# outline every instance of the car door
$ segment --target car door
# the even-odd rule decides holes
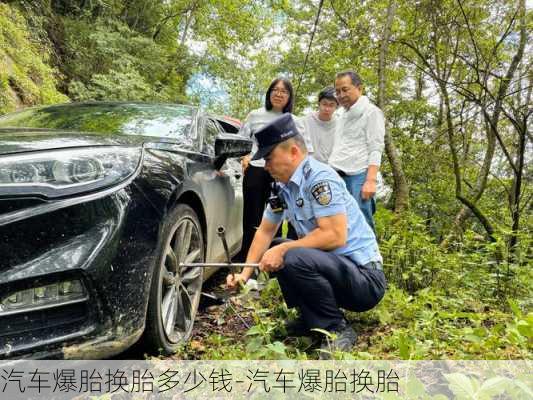
[[[226,238],[230,252],[234,255],[240,248],[242,233],[242,200],[238,204],[237,193],[242,197],[242,189],[238,190],[238,182],[243,178],[234,173],[235,167],[229,166],[231,162],[227,160],[221,170],[215,172],[215,176],[202,189],[205,201],[208,233],[208,240],[207,259],[213,261],[225,261],[224,249],[221,242],[217,237],[216,229],[220,226],[224,226],[226,233]],[[201,152],[215,160],[215,141],[218,135],[223,133],[219,124],[211,117],[205,115],[201,117],[200,124]]]
[[[241,248],[243,232],[242,228],[243,212],[243,173],[240,158],[228,158],[221,169],[222,173],[227,176],[235,194],[234,201],[231,211],[228,215],[228,224],[227,231],[231,232],[230,236],[234,241],[230,246]],[[226,124],[217,123],[226,136],[228,134],[237,135],[238,129],[224,129],[224,126],[229,126]]]

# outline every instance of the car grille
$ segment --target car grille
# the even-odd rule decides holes
[[[20,347],[34,346],[40,343],[46,343],[55,338],[74,335],[79,332],[86,333],[86,329],[91,323],[92,319],[91,310],[87,300],[72,304],[67,304],[49,308],[33,310],[0,317],[0,354],[4,349],[4,345],[8,343],[9,345],[8,351]]]

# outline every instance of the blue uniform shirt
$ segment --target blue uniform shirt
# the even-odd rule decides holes
[[[344,181],[331,167],[308,156],[300,163],[287,184],[278,183],[280,188],[279,195],[287,205],[287,209],[282,212],[273,212],[269,204],[266,208],[263,217],[276,224],[280,223],[283,219],[287,219],[291,222],[300,238],[306,235],[317,227],[317,218],[331,216],[339,214],[347,214],[348,232],[347,243],[343,246],[332,251],[333,253],[348,257],[359,265],[363,265],[373,261],[382,261],[375,235],[372,229],[368,226],[360,209],[355,200],[348,191]]]

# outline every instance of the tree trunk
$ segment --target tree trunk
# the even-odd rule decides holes
[[[520,223],[521,212],[520,207],[520,198],[522,186],[522,181],[524,170],[524,163],[526,148],[528,126],[527,121],[529,113],[531,89],[531,71],[529,74],[529,88],[524,107],[525,111],[523,120],[516,116],[513,125],[519,136],[517,152],[515,174],[511,193],[512,197],[511,209],[512,221],[512,231],[509,240],[509,246],[512,256],[515,257],[518,243],[518,231]],[[526,44],[527,39],[526,22],[526,13],[525,0],[520,0],[520,38],[519,47],[511,64],[509,73],[514,65],[514,68],[511,73],[506,76],[510,78],[506,82],[508,86],[510,79],[514,75],[514,71],[522,59]]]
[[[476,216],[483,226],[491,241],[495,241],[494,234],[494,229],[488,219],[476,205],[477,199],[474,201],[468,199],[462,194],[461,175],[461,167],[459,163],[457,148],[455,143],[453,122],[451,112],[451,108],[448,90],[445,82],[439,80],[439,86],[444,102],[444,110],[448,140],[453,163],[453,167],[455,179],[455,197],[471,212]],[[461,209],[456,217],[454,221],[454,227],[455,231],[451,232],[441,243],[441,247],[445,248],[448,247],[451,240],[457,233],[461,232],[461,223],[469,213]],[[480,197],[486,185],[486,178],[481,177],[478,181],[481,185],[482,189],[479,194]],[[492,160],[492,156],[488,150],[484,161],[488,159]],[[488,168],[486,172],[487,176],[490,169],[490,160],[484,168]],[[493,155],[494,150],[491,151]]]
[[[511,210],[512,220],[512,231],[509,243],[509,247],[512,253],[515,254],[518,241],[518,233],[520,218],[520,199],[522,183],[522,178],[524,166],[524,159],[526,143],[526,136],[525,132],[527,129],[527,125],[523,124],[523,132],[520,132],[519,145],[517,150],[518,154],[517,167],[518,171],[513,182]]]
[[[419,69],[416,73],[416,77],[415,98],[418,101],[422,99],[422,94],[424,87],[424,74]]]
[[[520,197],[523,163],[522,145],[526,146],[519,128],[517,130],[520,136],[516,163],[512,160],[498,132],[498,125],[504,102],[513,76],[523,55],[526,40],[525,21],[525,0],[520,0],[519,6],[520,16],[520,37],[519,46],[505,75],[501,80],[494,103],[494,107],[491,116],[487,110],[486,104],[476,100],[480,107],[485,121],[488,142],[483,164],[477,179],[476,186],[468,200],[462,195],[460,186],[456,188],[456,197],[463,203],[463,207],[456,216],[454,223],[454,227],[456,231],[462,230],[462,226],[469,213],[465,211],[466,207],[476,215],[488,233],[491,240],[495,241],[493,234],[494,230],[489,222],[480,212],[476,205],[485,189],[497,139],[500,144],[514,172],[513,186],[510,201],[513,227],[509,243],[511,249],[515,247],[517,242],[517,235],[514,226],[518,229],[519,225],[518,221],[520,217],[519,197]],[[490,91],[489,87],[478,82],[485,93]],[[450,234],[440,245],[447,246],[450,239]],[[457,176],[456,160],[454,158],[454,171]],[[475,43],[475,38],[471,35],[471,40]],[[513,124],[516,130],[518,124]]]
[[[193,17],[193,11],[191,11],[187,13],[185,17],[185,24],[184,28],[180,41],[181,46],[184,46],[187,38],[188,31],[191,21]]]
[[[394,198],[394,208],[395,212],[400,213],[408,208],[409,190],[406,177],[402,167],[402,161],[394,144],[386,121],[385,138],[384,136],[385,147],[385,151],[390,162],[393,175],[395,200]],[[377,104],[384,112],[387,104],[386,95],[386,65],[388,52],[388,48],[392,25],[397,6],[394,0],[390,0],[387,9],[387,16],[380,47],[378,70],[378,85]]]
[[[473,191],[470,197],[473,204],[476,204],[482,196],[485,190],[488,177],[495,149],[496,141],[495,137],[489,124],[485,123],[486,128],[485,128],[487,140],[487,148],[485,153],[484,160]],[[464,224],[466,221],[472,214],[467,206],[463,204],[463,206],[454,218],[453,231],[442,243],[442,247],[446,247],[453,237],[454,233],[462,232]]]

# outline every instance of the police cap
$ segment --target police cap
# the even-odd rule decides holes
[[[275,146],[284,141],[299,134],[291,114],[289,113],[285,113],[273,120],[255,133],[258,144],[258,150],[251,159],[255,160],[263,158],[269,154],[275,147]]]

